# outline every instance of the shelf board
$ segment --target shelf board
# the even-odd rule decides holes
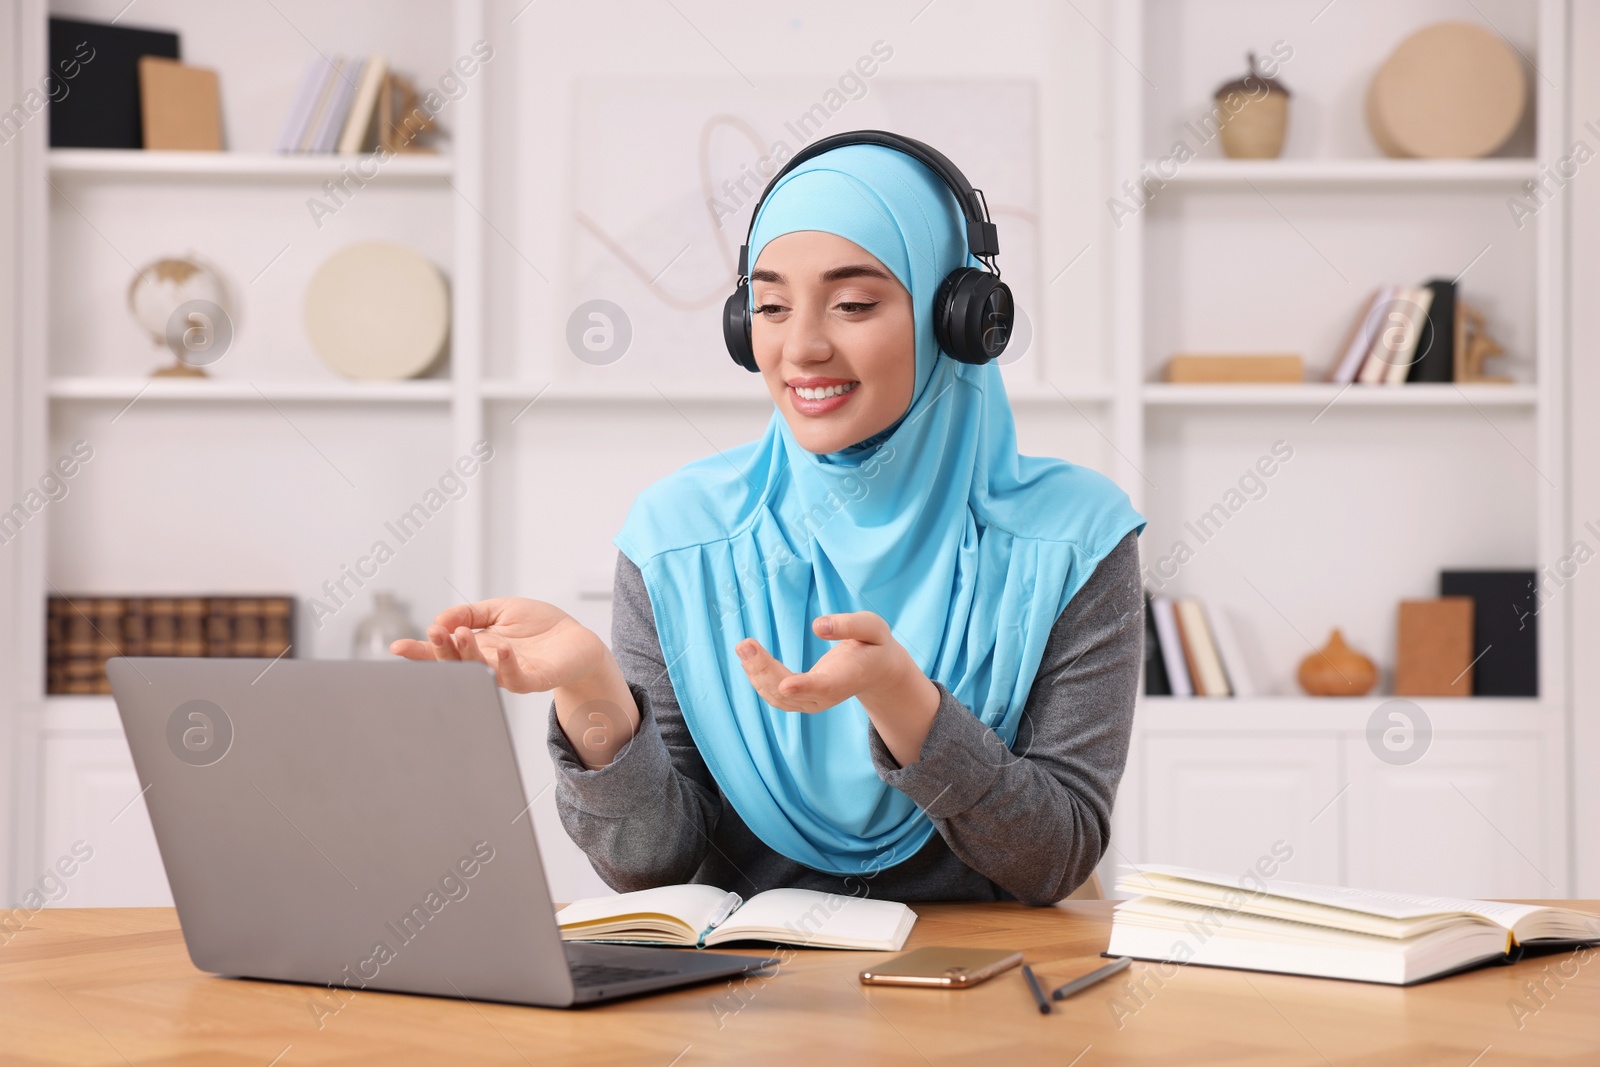
[[[137,378],[70,376],[51,379],[47,390],[52,399],[66,401],[129,401],[135,398],[175,401],[223,401],[354,402],[448,402],[454,393],[450,380],[286,382],[231,379]],[[509,379],[484,381],[481,394],[488,400],[526,402],[536,398],[561,402],[635,403],[668,400],[675,403],[745,403],[771,406],[771,396],[758,382],[719,383],[692,387],[678,383],[659,392],[648,382],[565,382],[548,385]],[[1018,403],[1063,403],[1062,395],[1047,385],[1008,390],[1009,398]],[[1113,398],[1111,388],[1080,388],[1062,390],[1073,403],[1105,402]]]
[[[771,394],[759,380],[736,379],[692,385],[676,382],[659,389],[647,381],[541,383],[515,379],[489,379],[481,384],[485,399],[504,401],[529,401],[539,395],[543,400],[616,402],[623,403],[660,401],[664,398],[675,403],[742,403],[772,405]],[[1007,397],[1015,403],[1064,403],[1063,396],[1075,403],[1109,402],[1115,396],[1110,386],[1068,386],[1059,391],[1047,384],[1007,385]]]
[[[1508,159],[1444,160],[1404,159],[1341,159],[1193,160],[1179,165],[1175,176],[1165,180],[1177,187],[1234,186],[1248,189],[1251,183],[1262,186],[1313,186],[1326,189],[1389,186],[1515,185],[1539,176],[1539,162],[1531,158]],[[1144,173],[1162,177],[1156,161],[1149,160]]]
[[[204,152],[103,149],[51,149],[47,155],[51,175],[79,175],[108,178],[128,178],[148,176],[209,177],[245,180],[260,179],[322,179],[340,176],[343,166],[363,180],[416,179],[443,181],[453,174],[452,158],[442,155],[400,155],[381,163],[374,159],[359,171],[356,165],[368,159],[369,154],[285,154],[242,152]]]
[[[1145,383],[1141,389],[1146,406],[1324,406],[1337,399],[1335,406],[1382,406],[1535,407],[1538,387],[1530,384],[1468,384],[1438,383],[1385,386],[1310,382],[1301,384],[1199,384]]]
[[[236,379],[122,378],[86,377],[56,377],[49,381],[48,394],[54,400],[113,401],[152,400],[210,402],[230,401],[345,402],[406,402],[447,403],[454,393],[450,380],[432,379],[396,381],[335,381],[319,382],[253,381]]]
[[[1375,707],[1395,697],[1384,694],[1357,698],[1269,697],[1246,699],[1139,697],[1134,726],[1139,732],[1182,733],[1313,733],[1362,734]],[[1560,706],[1537,698],[1406,698],[1424,709],[1436,734],[1442,729],[1476,731],[1536,730],[1561,724]],[[121,730],[115,704],[110,695],[48,696],[43,701],[43,727],[50,731]]]
[[[1216,731],[1362,734],[1374,709],[1387,701],[1404,698],[1424,710],[1436,735],[1441,730],[1535,730],[1562,724],[1560,705],[1539,698],[1443,697],[1401,697],[1379,694],[1356,698],[1318,698],[1306,696],[1263,697],[1246,699],[1214,698],[1139,697],[1135,728],[1148,732]]]
[[[649,381],[628,380],[610,381],[572,381],[538,382],[520,379],[485,379],[480,389],[485,399],[527,402],[537,397],[543,400],[591,402],[659,402],[664,398],[676,402],[694,402],[772,404],[771,396],[762,383],[754,377],[741,377],[690,386],[680,382],[672,382],[659,389]]]

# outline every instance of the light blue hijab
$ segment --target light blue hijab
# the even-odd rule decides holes
[[[957,265],[983,266],[967,250],[964,221],[954,196],[921,161],[879,145],[848,145],[815,156],[785,176],[761,206],[749,244],[752,269],[767,241],[795,230],[819,230],[842,236],[871,253],[908,288],[914,305],[916,378],[911,406],[887,429],[836,453],[814,454],[801,447],[776,407],[761,439],[693,461],[640,493],[613,543],[642,570],[670,679],[692,737],[722,792],[754,834],[776,851],[810,868],[838,875],[867,873],[909,858],[931,837],[934,825],[908,797],[880,780],[870,759],[867,715],[856,697],[814,715],[774,709],[753,688],[733,648],[752,636],[789,669],[804,673],[833,645],[810,628],[817,615],[868,610],[880,615],[926,675],[942,684],[1010,747],[1054,622],[1101,561],[1130,529],[1142,532],[1146,522],[1119,487],[1096,471],[1057,459],[1018,455],[1011,409],[996,364],[970,367],[940,353],[930,314],[937,285]]]

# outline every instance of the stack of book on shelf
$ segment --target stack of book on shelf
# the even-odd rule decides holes
[[[49,597],[47,619],[47,694],[104,694],[112,692],[103,667],[112,656],[207,656],[275,658],[288,652],[291,646],[293,599],[287,596],[141,597]]]
[[[1456,380],[1455,366],[1458,343],[1457,283],[1435,278],[1422,286],[1385,285],[1374,289],[1352,325],[1328,378],[1330,382],[1389,385],[1423,382],[1448,382]]]
[[[1145,692],[1147,696],[1255,697],[1256,688],[1247,671],[1237,638],[1223,613],[1206,611],[1200,600],[1193,598],[1172,598],[1158,595],[1146,597]]]
[[[276,146],[278,153],[358,153],[370,142],[369,134],[378,103],[379,93],[387,73],[387,61],[383,56],[337,57],[331,60],[319,56],[310,63],[303,74],[293,105],[283,125]]]

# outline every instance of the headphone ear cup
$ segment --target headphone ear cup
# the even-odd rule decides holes
[[[738,365],[751,372],[760,372],[754,356],[751,335],[751,319],[748,304],[748,287],[742,281],[725,302],[723,317],[723,334],[726,346],[733,361]]]
[[[952,358],[967,364],[982,366],[998,357],[1009,342],[1015,318],[1015,304],[1009,287],[993,274],[973,267],[960,267],[946,276],[935,296],[935,334],[941,349]]]

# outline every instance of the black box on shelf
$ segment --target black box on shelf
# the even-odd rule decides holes
[[[1530,570],[1447,570],[1440,573],[1440,596],[1470,596],[1475,602],[1473,628],[1473,696],[1527,697],[1538,696],[1538,669],[1536,573]]]
[[[140,149],[144,147],[138,65],[141,55],[179,59],[179,37],[173,32],[52,17],[49,21],[49,143],[51,148],[70,147]]]

